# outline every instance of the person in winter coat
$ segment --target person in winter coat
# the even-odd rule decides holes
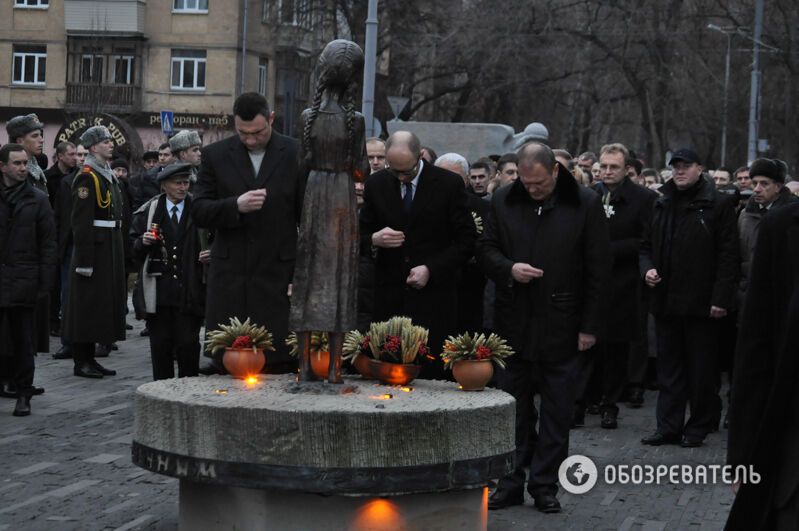
[[[640,268],[645,281],[652,290],[652,312],[656,320],[658,348],[657,369],[660,390],[656,409],[657,430],[641,440],[649,445],[678,444],[684,447],[700,447],[708,433],[717,429],[721,413],[721,401],[717,391],[718,320],[726,315],[733,304],[739,275],[738,242],[735,212],[729,200],[716,190],[712,181],[703,174],[703,168],[697,154],[689,149],[679,149],[671,156],[673,178],[659,189],[663,195],[656,200],[651,223],[645,234],[640,256]],[[689,403],[691,416],[685,421],[686,407]]]
[[[0,265],[0,322],[7,321],[10,345],[3,345],[2,350],[11,353],[12,358],[10,375],[18,397],[13,414],[17,416],[27,416],[31,412],[30,401],[34,391],[33,383],[35,368],[34,360],[35,350],[33,340],[34,310],[39,295],[48,291],[51,284],[55,267],[55,254],[56,238],[54,218],[47,194],[35,188],[27,177],[28,156],[23,147],[17,144],[8,144],[0,148]]]
[[[516,398],[516,469],[500,480],[496,490],[489,499],[488,509],[498,509],[524,503],[525,463],[531,463],[526,487],[539,510],[548,513],[560,511],[560,504],[556,497],[559,466],[567,456],[576,395],[576,382],[581,364],[580,353],[592,348],[601,330],[605,288],[610,278],[611,249],[607,221],[599,195],[589,189],[579,186],[566,168],[557,162],[551,148],[533,141],[519,151],[518,179],[494,192],[478,248],[479,263],[496,285],[495,310],[495,331],[509,343],[516,354],[507,360],[507,369],[499,374],[500,387]],[[533,404],[536,392],[541,395],[540,417]],[[538,433],[533,427],[540,418]]]
[[[64,334],[72,344],[75,376],[94,378],[116,375],[115,371],[105,368],[95,360],[95,343],[106,345],[125,339],[125,314],[127,294],[125,279],[124,239],[122,232],[125,204],[122,191],[109,165],[114,146],[109,130],[103,126],[95,126],[86,130],[81,137],[81,142],[89,151],[89,155],[73,181],[71,219],[74,246],[70,268],[69,289]]]
[[[167,165],[158,176],[165,192],[151,199],[136,211],[130,233],[133,251],[138,263],[144,264],[140,273],[148,327],[154,380],[174,378],[174,360],[178,361],[178,377],[197,376],[200,354],[199,334],[204,314],[205,288],[202,263],[210,262],[210,250],[202,251],[199,231],[192,218],[192,199],[188,193],[193,167],[189,162]]]

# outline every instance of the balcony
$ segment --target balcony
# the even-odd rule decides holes
[[[64,15],[65,29],[69,35],[103,34],[122,35],[143,35],[145,30],[145,16],[146,0],[64,0]]]
[[[141,111],[141,90],[139,86],[124,84],[100,84],[93,82],[85,83],[67,82],[67,88],[66,111],[71,112],[103,112],[123,114],[135,113]]]

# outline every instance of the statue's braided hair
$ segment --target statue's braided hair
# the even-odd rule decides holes
[[[306,162],[310,163],[312,157],[311,148],[311,131],[318,114],[324,92],[330,89],[344,87],[343,97],[340,103],[346,114],[347,142],[345,149],[347,167],[352,170],[355,158],[354,154],[356,134],[355,125],[355,117],[356,93],[358,88],[357,77],[362,71],[364,60],[363,52],[359,46],[353,42],[344,40],[334,40],[327,45],[320,56],[318,67],[319,76],[312,104],[305,125],[303,133],[303,145],[306,155]]]

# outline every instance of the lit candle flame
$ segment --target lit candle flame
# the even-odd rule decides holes
[[[253,376],[248,376],[245,381],[247,385],[254,385],[258,383],[258,381],[257,377]]]
[[[393,395],[386,393],[387,394],[377,395],[370,395],[369,397],[370,399],[379,400],[388,400],[393,398]]]
[[[223,395],[228,394],[228,390],[226,389],[219,389],[215,390],[215,393],[219,395]]]
[[[413,388],[411,387],[404,386],[400,388],[403,392],[409,392],[413,391]]]

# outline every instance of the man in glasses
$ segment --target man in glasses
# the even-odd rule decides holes
[[[473,254],[476,237],[475,225],[467,206],[466,190],[462,179],[453,173],[422,161],[419,138],[407,131],[397,131],[386,142],[386,155],[388,168],[375,173],[367,180],[364,192],[364,204],[360,214],[361,253],[375,257],[374,321],[384,320],[396,315],[407,315],[417,324],[430,329],[428,344],[432,352],[438,352],[446,336],[456,333],[457,283],[457,273]],[[423,364],[422,378],[446,378],[441,361],[427,359]]]

